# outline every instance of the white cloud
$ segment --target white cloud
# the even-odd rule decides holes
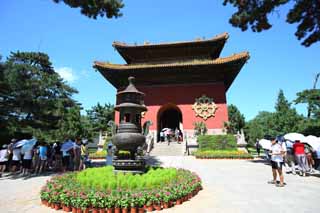
[[[77,77],[72,69],[73,68],[67,67],[63,67],[59,68],[55,69],[55,70],[64,80],[69,82],[72,83],[78,79],[78,77]]]

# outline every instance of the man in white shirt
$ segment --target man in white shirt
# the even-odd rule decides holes
[[[272,143],[271,148],[271,163],[273,178],[273,180],[267,183],[274,184],[279,187],[283,187],[284,185],[284,179],[282,169],[283,161],[284,163],[283,158],[284,152],[282,146],[274,139],[276,138],[272,138],[271,143]],[[280,180],[280,184],[275,184],[277,183],[277,173],[279,174]]]
[[[12,168],[11,172],[16,172],[18,166],[18,168],[20,167],[21,155],[21,148],[14,148],[12,152],[13,156],[12,157]]]
[[[23,168],[22,173],[23,175],[27,175],[30,174],[31,167],[32,163],[33,152],[33,148],[28,148],[22,147],[21,150],[21,154],[23,154],[22,166]]]

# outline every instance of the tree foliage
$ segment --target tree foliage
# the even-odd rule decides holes
[[[303,125],[304,120],[303,116],[299,115],[294,108],[291,107],[291,103],[286,99],[284,94],[282,90],[280,90],[278,96],[275,106],[275,112],[268,112],[264,111],[259,113],[255,118],[248,122],[246,124],[245,132],[250,144],[254,144],[255,140],[263,138],[266,135],[270,135],[274,136],[281,135],[292,132],[300,132],[301,128]]]
[[[297,97],[294,102],[297,104],[307,104],[308,112],[307,118],[316,119],[320,119],[320,89],[307,89],[309,90],[304,90],[300,92],[297,93]]]
[[[228,106],[228,112],[229,122],[225,123],[225,127],[227,128],[227,132],[231,134],[236,134],[239,130],[239,132],[244,128],[245,124],[245,119],[244,115],[240,113],[240,112],[236,106],[231,104],[231,105]]]
[[[6,126],[4,134],[14,135],[16,133],[30,134],[35,135],[40,132],[43,134],[50,133],[52,129],[59,129],[59,122],[63,115],[63,111],[71,107],[75,106],[76,102],[72,98],[72,94],[78,92],[73,88],[68,86],[54,70],[48,56],[44,53],[24,52],[11,53],[11,54],[3,65],[1,76],[1,85],[4,85],[4,89],[0,93],[0,119]]]
[[[122,16],[122,14],[120,11],[124,6],[124,5],[121,0],[52,0],[57,3],[58,3],[62,2],[72,8],[80,8],[82,14],[90,18],[96,19],[99,15],[100,17],[113,18],[113,17],[117,18]]]
[[[283,5],[292,3],[293,6],[288,13],[286,18],[286,22],[290,24],[298,24],[295,34],[298,40],[302,40],[302,45],[308,47],[313,44],[320,40],[320,0],[224,0],[223,5],[231,4],[238,9],[231,17],[229,21],[232,25],[232,26],[240,28],[242,31],[246,31],[250,27],[253,32],[259,32],[270,29],[272,26],[269,21],[269,15],[275,12],[279,7]]]
[[[278,96],[277,101],[275,105],[275,109],[276,111],[274,115],[275,127],[274,126],[275,131],[279,134],[283,134],[291,132],[295,132],[299,130],[300,123],[303,119],[303,117],[296,112],[296,109],[291,107],[291,103],[288,102],[284,95],[283,90],[280,90]]]
[[[199,122],[195,122],[193,123],[195,134],[195,135],[199,136],[200,135],[204,135],[206,134],[208,129],[207,128],[206,124],[204,122],[200,121]]]
[[[109,129],[108,123],[110,120],[114,120],[114,105],[110,104],[100,105],[100,103],[96,104],[98,105],[92,107],[92,109],[88,110],[87,111],[87,115],[93,127],[93,131],[97,132],[102,131],[110,131],[110,127]]]

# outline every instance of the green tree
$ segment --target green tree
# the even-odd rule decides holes
[[[96,19],[99,15],[100,17],[113,18],[113,17],[117,18],[122,16],[122,14],[120,11],[124,6],[124,5],[121,0],[52,0],[57,3],[58,3],[62,2],[72,8],[80,8],[82,14],[90,18]]]
[[[1,123],[5,123],[7,128],[1,130],[2,134],[12,138],[16,133],[31,134],[40,137],[48,138],[52,134],[54,129],[59,129],[59,122],[62,118],[64,110],[75,106],[76,102],[72,99],[72,95],[77,92],[74,88],[68,86],[54,70],[48,56],[44,53],[26,52],[16,52],[11,54],[3,65],[0,77],[1,85],[4,85],[4,89],[1,89],[0,100],[1,111],[0,116]]]
[[[246,31],[250,26],[253,32],[259,32],[270,29],[272,26],[269,21],[269,15],[276,12],[279,7],[283,5],[288,4],[293,5],[287,15],[286,20],[289,24],[298,24],[295,34],[298,40],[303,40],[301,44],[307,47],[313,44],[320,40],[320,0],[224,0],[223,5],[231,4],[238,9],[231,17],[229,21],[232,25],[232,26],[240,28],[242,31]]]
[[[225,123],[225,127],[227,128],[227,132],[231,134],[235,134],[239,131],[244,128],[245,124],[245,119],[244,115],[240,113],[240,112],[236,106],[231,104],[231,105],[228,106],[228,113],[229,121]]]
[[[291,103],[288,102],[284,95],[283,90],[280,90],[278,96],[277,101],[275,105],[275,109],[276,111],[274,114],[275,128],[274,130],[279,134],[283,134],[291,132],[295,132],[299,130],[299,125],[302,120],[303,120],[303,116],[299,115],[294,108],[291,108]]]
[[[307,104],[307,112],[308,110],[307,118],[310,119],[320,119],[320,89],[307,89],[309,90],[304,90],[302,91],[297,93],[297,97],[294,102],[297,104]]]
[[[312,89],[303,90],[303,91],[297,93],[297,97],[295,101],[293,101],[297,104],[307,104],[307,117],[304,121],[300,127],[300,131],[304,134],[307,135],[311,135],[320,136],[320,89],[316,89],[317,82],[320,76],[320,73],[318,73],[315,78],[314,84]]]
[[[195,133],[196,136],[203,135],[205,135],[207,132],[207,127],[205,123],[201,121],[197,122],[195,122],[193,123],[194,127]]]
[[[92,126],[92,130],[96,132],[104,131],[108,131],[109,134],[110,132],[110,126],[109,128],[108,123],[110,120],[114,120],[114,106],[111,104],[100,105],[100,103],[96,104],[98,105],[92,107],[92,109],[88,110],[87,109],[87,114],[88,118],[90,121]]]
[[[303,116],[299,115],[294,108],[291,108],[291,103],[286,99],[284,94],[282,90],[280,90],[278,96],[275,106],[275,112],[268,112],[264,111],[259,113],[255,118],[246,123],[245,131],[249,144],[253,145],[256,139],[262,139],[265,135],[269,135],[274,136],[281,135],[292,132],[300,132],[302,126],[304,122]]]
[[[247,138],[250,145],[253,145],[257,139],[261,139],[266,135],[277,135],[280,133],[275,129],[276,123],[274,117],[274,113],[270,112],[262,111],[253,119],[246,123],[245,133]]]

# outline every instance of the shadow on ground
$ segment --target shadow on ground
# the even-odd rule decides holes
[[[161,161],[158,161],[160,160],[156,158],[158,157],[152,156],[147,156],[145,157],[146,161],[146,164],[150,166],[161,166]]]
[[[5,173],[2,177],[1,179],[5,179],[18,180],[16,179],[27,180],[32,178],[41,177],[45,177],[54,175],[58,175],[62,173],[60,173],[49,171],[47,172],[44,172],[40,174],[33,174],[23,175],[20,173],[14,173],[16,174],[10,173]]]
[[[248,162],[255,163],[260,163],[266,165],[270,165],[270,162],[268,160],[261,158],[258,159],[248,160]]]

